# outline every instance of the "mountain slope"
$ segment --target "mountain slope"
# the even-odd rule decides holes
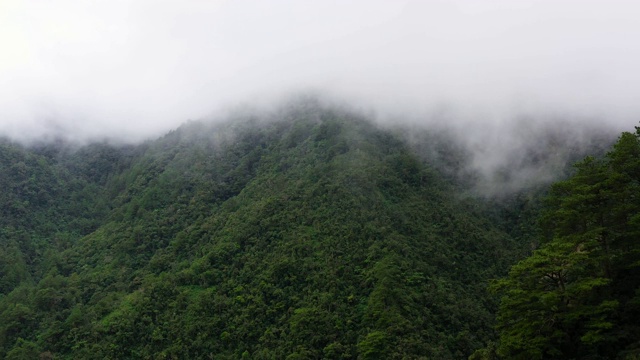
[[[491,328],[495,301],[485,290],[487,279],[502,275],[522,252],[518,244],[496,226],[476,200],[460,198],[438,172],[417,158],[403,141],[353,114],[304,104],[278,114],[276,121],[247,118],[216,126],[192,122],[158,140],[144,144],[121,166],[95,172],[94,167],[68,166],[101,186],[111,209],[98,228],[68,248],[60,249],[37,284],[19,286],[0,300],[0,355],[8,358],[37,353],[62,358],[256,358],[312,359],[317,358],[464,358],[495,337]]]
[[[0,252],[0,294],[6,294],[23,281],[29,282],[38,280],[49,265],[51,255],[73,245],[77,239],[92,232],[103,222],[109,210],[109,205],[103,195],[103,184],[60,162],[58,153],[64,148],[54,145],[37,148],[30,148],[5,140],[0,140],[0,186],[3,190],[0,194],[0,229],[1,233]],[[113,155],[109,162],[110,166],[117,165],[121,160],[121,151],[106,145],[95,144],[87,147],[82,151],[82,159],[74,162],[75,166],[80,166],[99,151]]]

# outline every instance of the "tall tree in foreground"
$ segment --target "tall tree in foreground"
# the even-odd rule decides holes
[[[554,184],[549,197],[549,208],[541,223],[545,236],[540,247],[529,257],[513,266],[507,278],[498,281],[492,286],[503,295],[497,319],[497,326],[500,336],[496,352],[498,356],[514,359],[629,358],[640,358],[640,128],[636,128],[636,133],[623,133],[611,150],[602,160],[588,157],[576,165],[576,174],[567,180]],[[491,351],[484,349],[485,356]]]

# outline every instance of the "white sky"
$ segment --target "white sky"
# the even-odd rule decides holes
[[[39,136],[56,132],[79,138],[111,136],[135,139],[158,135],[188,119],[198,119],[234,102],[268,101],[283,93],[310,88],[326,91],[336,97],[357,101],[380,111],[429,114],[439,109],[453,109],[458,117],[499,124],[518,114],[565,114],[572,117],[596,118],[629,129],[640,119],[640,2],[615,0],[526,0],[424,0],[420,1],[376,0],[238,0],[230,1],[94,0],[0,0],[0,133],[19,138]]]

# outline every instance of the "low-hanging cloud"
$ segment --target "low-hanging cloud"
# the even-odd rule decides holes
[[[450,119],[496,127],[519,115],[581,118],[599,121],[616,128],[629,128],[640,119],[640,70],[640,22],[636,21],[640,6],[635,1],[457,0],[390,1],[372,0],[333,1],[261,0],[217,1],[160,1],[2,0],[0,8],[0,133],[13,137],[65,136],[80,139],[108,137],[135,140],[155,136],[191,119],[206,117],[218,108],[240,101],[268,102],[285,93],[308,88],[317,89],[388,115],[406,114],[415,119]]]

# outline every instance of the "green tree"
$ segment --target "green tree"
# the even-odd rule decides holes
[[[494,283],[493,288],[503,294],[497,319],[500,341],[497,351],[499,355],[510,358],[534,359],[549,358],[578,358],[594,356],[614,357],[619,349],[637,342],[638,330],[635,324],[638,319],[637,295],[640,278],[638,273],[640,246],[638,242],[640,207],[640,129],[635,134],[623,133],[610,152],[601,160],[589,157],[577,164],[575,176],[553,185],[548,202],[549,208],[541,223],[546,237],[539,248],[531,256],[512,267],[508,277]]]

